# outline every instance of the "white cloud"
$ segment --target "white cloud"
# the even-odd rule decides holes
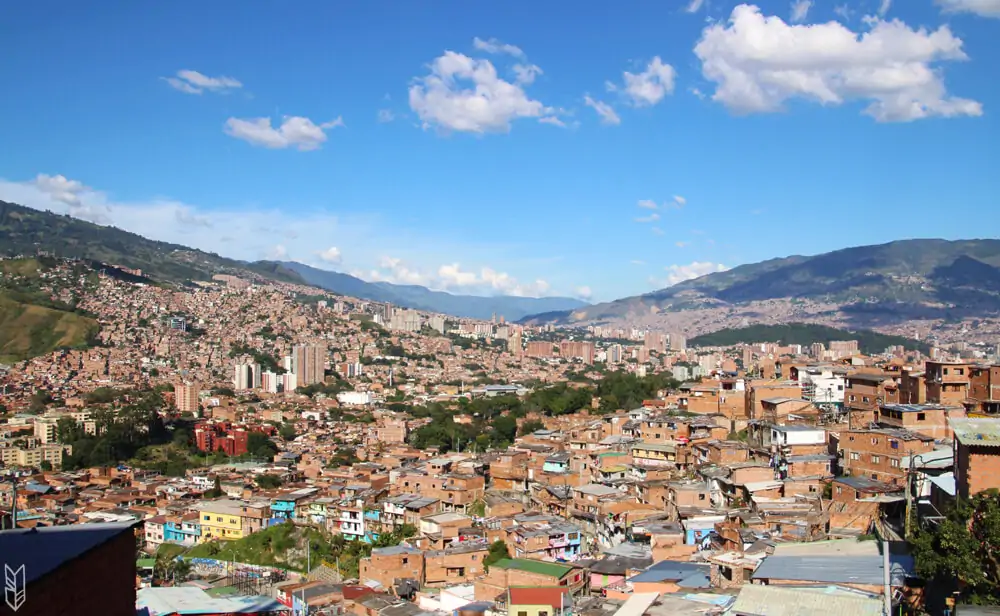
[[[655,201],[647,199],[643,199],[638,201],[638,207],[646,209],[655,210],[659,207],[658,206]]]
[[[701,61],[703,76],[717,84],[713,99],[740,113],[773,112],[781,110],[788,100],[801,98],[827,105],[839,105],[850,100],[871,101],[865,112],[879,121],[906,121],[929,117],[980,116],[982,105],[976,101],[948,96],[937,62],[948,60],[966,60],[961,41],[945,25],[933,31],[911,28],[899,20],[884,21],[876,17],[866,18],[869,31],[859,34],[836,22],[810,25],[789,25],[776,16],[765,17],[757,6],[741,5],[733,9],[728,24],[716,23],[706,27],[694,50]]]
[[[601,118],[602,123],[610,125],[619,125],[621,122],[620,118],[615,111],[609,104],[595,100],[588,95],[583,98],[586,105],[592,107]]]
[[[523,118],[539,118],[543,120],[556,115],[555,110],[528,96],[520,83],[512,83],[500,78],[489,60],[472,58],[456,52],[447,51],[431,63],[429,74],[416,79],[409,91],[409,104],[423,122],[425,128],[433,126],[452,131],[481,133],[510,131],[512,121]]]
[[[412,229],[394,229],[382,220],[359,214],[345,218],[325,211],[307,210],[293,217],[278,209],[261,209],[241,203],[209,210],[168,198],[129,202],[117,200],[81,181],[54,174],[41,174],[29,180],[16,182],[0,179],[0,199],[45,211],[73,216],[103,225],[110,225],[156,240],[187,246],[241,260],[275,259],[294,260],[319,266],[351,260],[341,271],[351,271],[368,280],[422,285],[443,290],[452,287],[477,295],[507,294],[538,297],[552,294],[550,284],[543,279],[520,280],[499,268],[482,267],[466,270],[456,266],[453,275],[445,268],[445,280],[438,276],[440,263],[452,263],[453,255],[473,255],[487,259],[496,254],[492,246],[475,243],[452,243],[445,237],[415,236]],[[385,245],[412,251],[401,256],[378,256]],[[330,246],[330,237],[340,238],[337,246]],[[467,285],[455,287],[455,281]]]
[[[630,263],[634,265],[639,265],[641,266],[646,264],[646,262],[642,260],[631,260]]]
[[[1000,18],[1000,0],[937,0],[937,4],[946,12],[963,12],[972,13],[983,17]]]
[[[892,0],[881,0],[881,2],[878,10],[878,14],[883,17],[888,13],[891,7]]]
[[[641,223],[647,223],[654,222],[660,219],[660,214],[654,212],[645,217],[639,217],[635,218],[635,221]]]
[[[801,23],[805,20],[812,5],[811,0],[795,0],[791,6],[791,12],[790,21],[794,23]]]
[[[690,1],[686,8],[686,12],[693,13],[698,12],[702,6],[705,0],[690,0]]]
[[[342,258],[341,250],[337,247],[332,246],[322,251],[317,251],[317,255],[322,261],[333,264],[337,264],[341,262]]]
[[[549,124],[564,128],[566,128],[567,124],[559,118],[555,116],[547,116],[539,119],[539,123]]]
[[[624,71],[624,92],[630,99],[632,104],[639,106],[651,106],[660,102],[665,96],[673,93],[676,72],[671,65],[663,63],[660,57],[656,56],[652,59],[643,72],[636,74]]]
[[[80,205],[80,194],[88,189],[81,182],[69,179],[62,175],[51,176],[46,174],[39,174],[33,182],[38,189],[60,202],[73,206]]]
[[[224,92],[242,87],[242,83],[231,77],[224,76],[216,77],[210,77],[194,70],[181,70],[176,73],[176,76],[163,78],[170,86],[182,92],[190,94],[200,94],[205,91]]]
[[[704,100],[705,99],[705,95],[700,89],[696,88],[692,88],[691,87],[690,92],[700,100]]]
[[[253,144],[273,149],[295,148],[301,151],[317,150],[327,139],[326,131],[336,127],[345,126],[341,116],[332,121],[317,125],[308,118],[297,116],[285,117],[280,126],[272,127],[270,117],[248,119],[228,118],[225,127],[226,134]]]
[[[720,263],[704,262],[695,261],[686,265],[671,265],[666,267],[667,275],[665,280],[666,286],[672,286],[681,282],[707,275],[713,273],[727,271],[729,268]]]
[[[513,67],[517,82],[525,85],[533,83],[537,77],[543,73],[542,69],[536,65],[532,64],[516,64]]]
[[[675,246],[679,248],[686,248],[684,247],[690,246],[691,242],[685,241],[679,241],[675,243]]]
[[[592,297],[592,289],[588,286],[581,286],[576,288],[576,296],[581,299],[589,301]]]
[[[501,272],[489,267],[483,267],[478,271],[464,270],[459,263],[442,264],[433,274],[423,272],[410,266],[401,259],[392,257],[382,257],[378,268],[366,273],[360,273],[359,276],[371,280],[403,284],[415,284],[427,286],[432,289],[458,293],[464,293],[534,297],[542,296],[548,293],[550,289],[549,283],[540,279],[530,283],[522,283],[506,272]]]
[[[473,43],[475,49],[492,54],[505,54],[520,58],[526,57],[524,53],[519,47],[512,45],[503,43],[495,38],[485,40],[475,37]]]
[[[653,226],[655,227],[651,227],[651,231],[653,234],[661,236],[664,235],[664,231],[661,228]]]
[[[686,205],[687,201],[684,197],[677,195],[673,196],[674,205],[679,209]]]
[[[466,272],[461,270],[458,263],[442,265],[439,269],[438,274],[439,280],[446,288],[455,286],[460,287],[470,286],[478,284],[479,280],[474,272]]]
[[[387,109],[380,109],[377,114],[377,118],[380,123],[386,123],[391,122],[395,119],[395,115],[391,110]]]

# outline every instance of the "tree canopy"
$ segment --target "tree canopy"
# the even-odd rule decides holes
[[[958,500],[938,526],[918,530],[911,541],[918,574],[929,582],[938,581],[944,584],[959,582],[965,599],[971,603],[985,605],[1000,605],[1000,496],[995,489],[975,495],[970,501]]]

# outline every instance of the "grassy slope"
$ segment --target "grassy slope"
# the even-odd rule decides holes
[[[157,281],[182,282],[189,280],[207,280],[215,273],[228,273],[244,276],[249,270],[272,279],[298,283],[303,282],[300,276],[278,264],[266,261],[246,263],[179,245],[152,240],[114,227],[98,225],[68,216],[45,212],[0,200],[0,255],[34,254],[39,249],[59,256],[92,260],[111,265],[121,265],[140,270]]]
[[[63,311],[13,300],[6,294],[0,291],[0,362],[16,361],[44,354],[61,347],[83,348],[98,330],[98,325],[95,320],[76,313]]]

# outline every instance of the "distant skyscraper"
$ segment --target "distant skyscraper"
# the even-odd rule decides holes
[[[324,374],[326,349],[320,346],[310,345],[298,345],[293,348],[292,355],[291,370],[297,377],[297,387],[303,387],[324,381]]]
[[[234,373],[234,389],[238,391],[261,388],[261,368],[259,364],[244,363],[240,363],[235,366]]]
[[[679,332],[673,332],[669,334],[669,348],[673,351],[685,351],[687,347],[686,337]]]
[[[200,384],[196,383],[183,383],[175,385],[174,394],[175,392],[175,405],[178,411],[183,413],[186,412],[197,414],[199,411],[199,400]]]
[[[611,344],[607,349],[607,357],[606,362],[610,364],[617,364],[622,362],[622,346],[619,344]]]

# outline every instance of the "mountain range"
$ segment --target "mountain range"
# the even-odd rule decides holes
[[[523,323],[584,324],[641,320],[654,321],[683,311],[716,310],[713,314],[731,314],[749,322],[766,320],[768,309],[775,314],[812,313],[852,327],[884,326],[916,319],[956,320],[997,315],[1000,311],[1000,240],[990,239],[960,240],[916,239],[844,249],[813,256],[790,256],[747,265],[689,280],[654,292],[572,310],[558,311],[527,317]],[[719,322],[714,329],[730,326]]]
[[[142,270],[143,275],[155,281],[184,284],[190,281],[210,279],[212,275],[222,273],[315,286],[338,294],[375,301],[390,302],[399,306],[462,317],[489,319],[495,314],[512,321],[534,313],[585,307],[586,303],[572,298],[556,297],[534,298],[499,295],[490,297],[451,294],[413,285],[399,285],[382,282],[370,283],[350,275],[318,269],[296,262],[240,261],[180,245],[152,240],[115,227],[99,225],[69,216],[0,201],[0,254],[9,256],[34,254],[41,251],[63,257],[77,258]]]
[[[569,297],[545,297],[539,298],[499,295],[491,296],[458,295],[429,289],[419,285],[402,285],[385,282],[368,282],[351,275],[319,269],[296,262],[281,262],[280,266],[297,274],[307,283],[336,293],[376,301],[387,302],[408,308],[478,319],[490,319],[493,315],[501,316],[510,321],[516,321],[527,315],[556,310],[571,310],[588,306],[585,302]]]

